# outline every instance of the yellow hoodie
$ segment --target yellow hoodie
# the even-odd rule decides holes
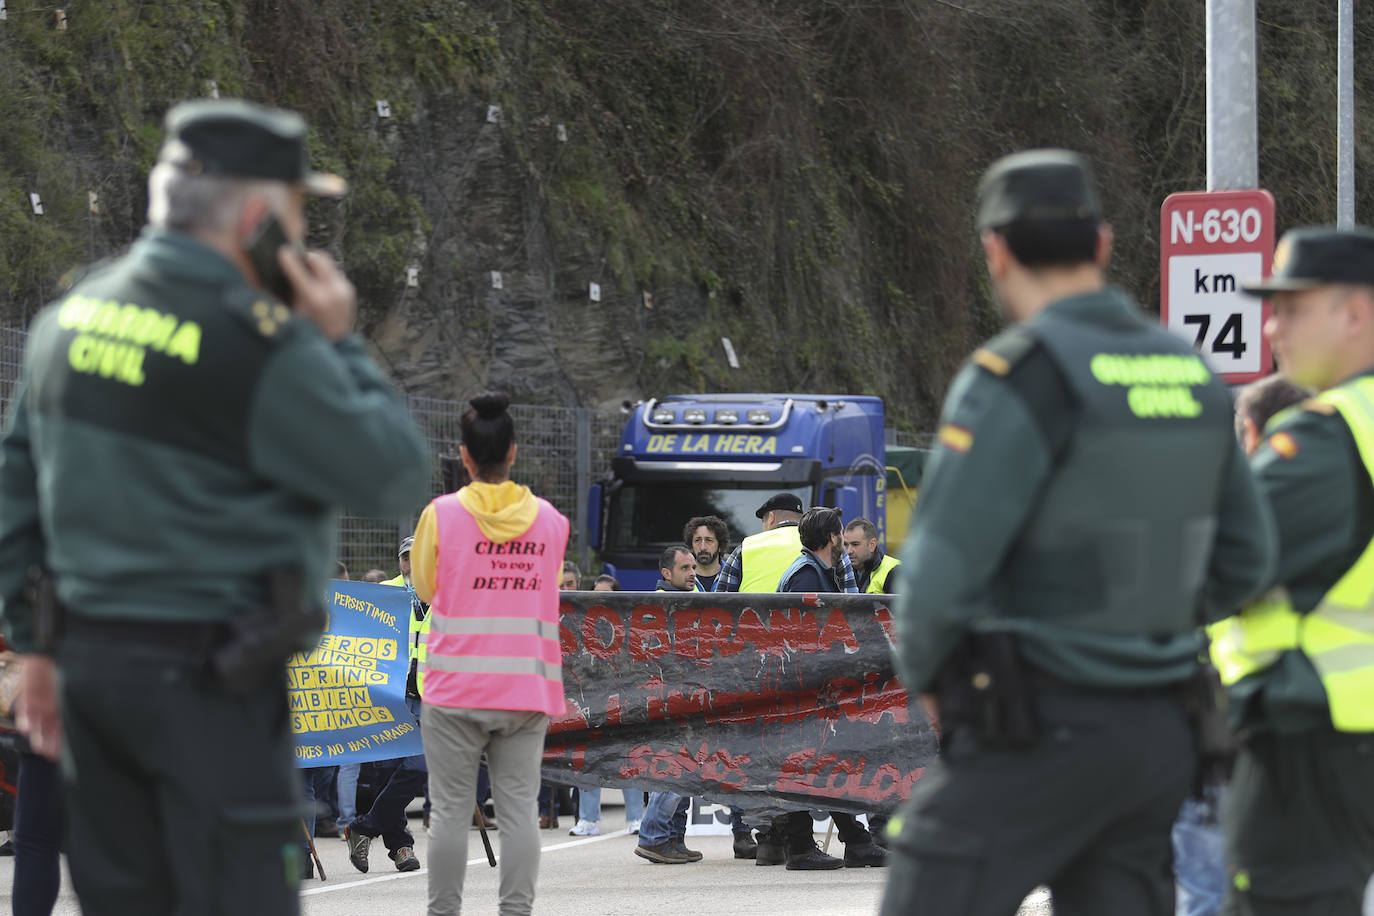
[[[457,498],[473,516],[484,536],[495,543],[504,543],[523,535],[536,520],[539,505],[529,488],[507,480],[497,485],[475,481],[457,491]],[[423,511],[417,523],[411,553],[412,585],[422,601],[432,603],[437,581],[438,537],[434,507],[432,501]]]

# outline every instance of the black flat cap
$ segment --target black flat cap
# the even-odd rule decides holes
[[[1060,149],[1037,149],[1020,152],[1000,159],[988,168],[979,184],[977,230],[981,231],[1024,220],[1102,220],[1101,211],[1093,191],[1086,164],[1077,153]]]
[[[756,512],[756,517],[761,519],[770,511],[778,510],[794,512],[800,514],[804,512],[804,507],[799,497],[790,493],[779,493],[769,498]]]
[[[1242,282],[1243,293],[1259,297],[1275,292],[1304,290],[1330,284],[1349,284],[1374,286],[1374,233],[1365,228],[1339,229],[1327,226],[1294,229],[1284,234],[1275,249],[1270,278]]]
[[[240,178],[273,180],[299,185],[309,194],[337,197],[345,193],[348,185],[340,176],[310,170],[306,142],[306,123],[298,114],[239,100],[197,100],[178,104],[170,109],[165,119],[166,139],[159,155],[159,161],[173,163],[193,173]]]

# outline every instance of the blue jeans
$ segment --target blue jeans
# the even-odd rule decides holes
[[[1207,786],[1202,799],[1190,797],[1184,801],[1172,830],[1176,887],[1176,916],[1216,916],[1220,911],[1229,885],[1225,860],[1224,841],[1218,818],[1223,795],[1222,786]]]
[[[601,814],[601,788],[594,789],[579,789],[579,798],[578,821],[599,822]]]
[[[596,822],[600,820],[601,810],[601,788],[594,789],[579,789],[579,805],[578,820],[583,821]],[[623,792],[625,803],[625,815],[627,822],[641,820],[644,812],[644,799],[642,790],[635,788],[625,788]]]
[[[636,787],[634,788],[626,788],[622,790],[625,804],[625,816],[627,821],[641,821],[644,815],[645,808],[644,791]]]
[[[341,764],[338,769],[337,783],[338,813],[337,823],[339,827],[346,827],[357,817],[357,787],[361,764]]]
[[[658,846],[674,838],[685,836],[688,807],[690,802],[690,797],[664,792],[652,792],[640,826],[639,846]]]
[[[318,816],[327,816],[330,812],[328,801],[328,788],[333,776],[333,767],[318,767],[314,768],[304,768],[299,771],[302,778],[304,798],[309,812],[305,819],[307,829],[312,837],[314,836],[315,823]]]

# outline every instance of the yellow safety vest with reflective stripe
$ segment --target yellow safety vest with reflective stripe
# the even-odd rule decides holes
[[[886,594],[885,586],[887,578],[892,569],[900,565],[900,561],[885,553],[877,568],[872,573],[865,592],[872,594]]]
[[[431,625],[431,613],[427,613],[422,621],[416,619],[413,606],[409,615],[409,641],[410,645],[409,654],[411,661],[416,664],[416,690],[423,697],[423,684],[427,663],[427,646]]]
[[[1374,731],[1374,541],[1370,542],[1355,562],[1308,614],[1295,613],[1286,589],[1279,586],[1235,616],[1209,626],[1212,658],[1224,683],[1230,685],[1275,663],[1282,652],[1298,648],[1310,659],[1325,688],[1333,726],[1344,733]],[[1350,428],[1367,472],[1374,478],[1374,378],[1363,377],[1320,394],[1317,399],[1335,407]]]
[[[776,592],[780,579],[802,550],[798,525],[793,524],[779,527],[745,538],[741,545],[741,580],[738,592]]]
[[[430,616],[427,612],[423,621],[416,620],[413,603],[408,614],[409,652],[410,662],[416,665],[416,690],[423,696],[423,682],[427,659],[427,645],[430,629]],[[413,592],[408,587],[403,574],[379,584],[404,588],[413,596]]]

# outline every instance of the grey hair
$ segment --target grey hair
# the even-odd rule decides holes
[[[199,229],[221,231],[229,229],[245,203],[255,196],[266,196],[274,213],[284,210],[288,203],[288,184],[260,179],[244,179],[214,175],[193,174],[173,162],[161,162],[154,166],[148,178],[149,191],[148,222],[152,226],[188,231]]]

